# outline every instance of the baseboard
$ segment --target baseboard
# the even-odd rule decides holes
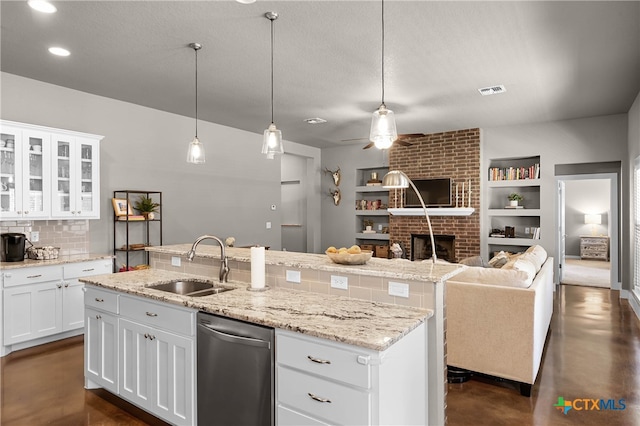
[[[615,290],[622,291],[622,289],[621,282],[614,282],[611,286],[611,290]]]
[[[628,299],[629,302],[634,312],[640,321],[640,290],[635,290],[631,291],[625,290],[621,290],[621,296],[623,298],[622,293],[626,293],[624,298]]]

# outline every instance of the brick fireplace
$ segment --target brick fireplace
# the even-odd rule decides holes
[[[430,134],[418,139],[411,139],[412,146],[394,146],[389,153],[389,170],[402,170],[412,179],[452,178],[453,192],[455,199],[455,184],[461,186],[464,181],[466,189],[470,180],[472,189],[471,198],[471,207],[475,208],[475,212],[470,216],[430,216],[434,235],[455,235],[454,257],[452,261],[456,262],[464,258],[480,254],[480,129],[468,129],[448,132]],[[403,247],[411,249],[411,234],[429,234],[426,218],[418,216],[397,216],[391,215],[389,224],[390,242],[401,242]],[[393,190],[389,198],[390,207],[394,205]],[[414,258],[409,251],[407,258]],[[469,198],[465,197],[465,208]]]

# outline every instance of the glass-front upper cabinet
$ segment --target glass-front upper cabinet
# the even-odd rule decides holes
[[[65,135],[53,135],[53,161],[54,191],[52,207],[52,217],[57,218],[99,218],[99,179],[98,175],[99,155],[99,148],[98,141],[84,138]]]
[[[46,218],[50,216],[50,186],[51,182],[50,171],[50,138],[47,133],[4,125],[0,129],[0,220],[17,219],[31,219]]]

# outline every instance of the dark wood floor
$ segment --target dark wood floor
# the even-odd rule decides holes
[[[447,416],[451,425],[640,425],[640,323],[626,301],[620,301],[618,292],[593,287],[562,286],[556,296],[556,304],[549,337],[540,373],[531,398],[521,397],[514,384],[498,383],[482,378],[475,378],[466,383],[449,385]],[[83,341],[82,336],[13,353],[0,360],[0,424],[4,426],[43,425],[133,425],[162,424],[134,407],[114,400],[107,392],[83,390]],[[560,395],[570,401],[579,398],[625,400],[626,409],[618,411],[569,411],[565,416],[554,407]]]

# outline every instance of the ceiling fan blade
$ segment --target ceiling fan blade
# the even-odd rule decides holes
[[[363,149],[367,149],[371,148],[374,144],[375,143],[371,142],[370,143],[364,146]]]
[[[393,143],[403,146],[412,146],[413,144],[404,140],[403,140],[399,138]]]
[[[412,133],[410,134],[400,134],[398,135],[398,139],[408,139],[422,137],[426,135],[423,133]]]
[[[347,139],[341,140],[343,142],[360,141],[365,141],[369,139],[367,138],[355,138],[351,139]]]

